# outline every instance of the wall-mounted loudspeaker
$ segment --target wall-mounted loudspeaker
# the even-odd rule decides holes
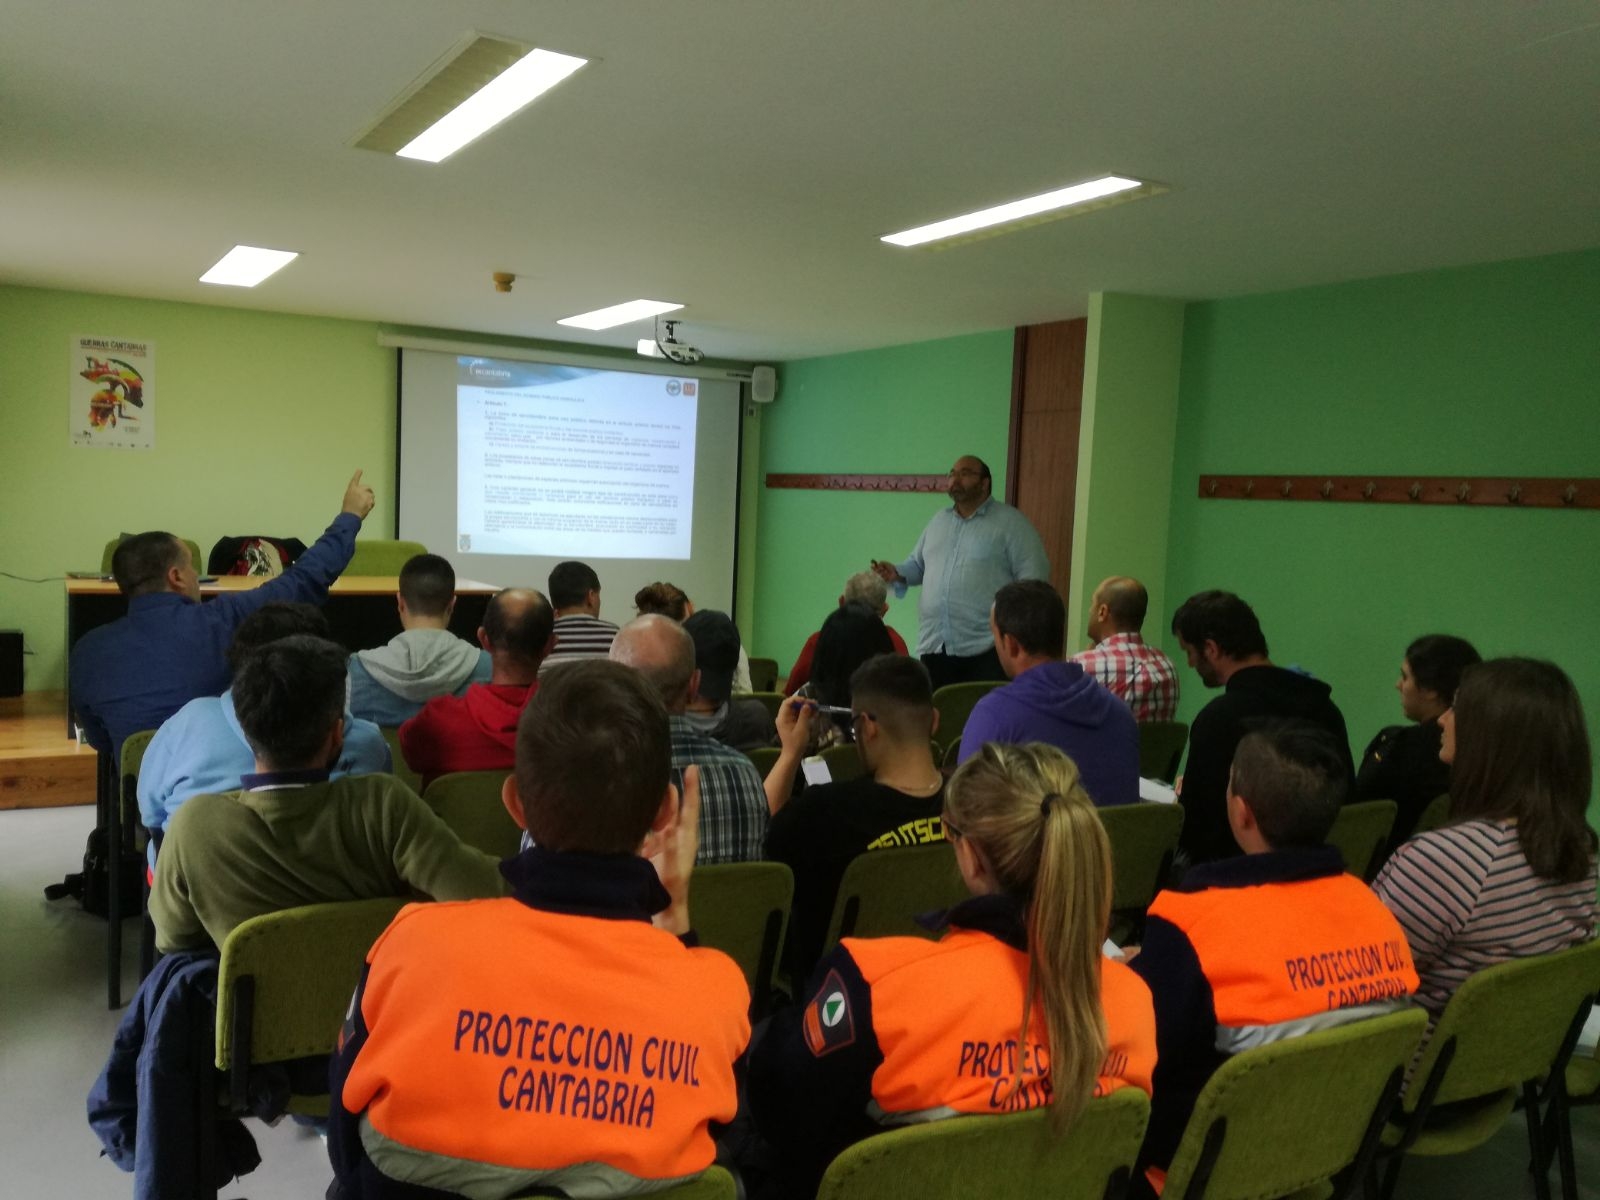
[[[775,367],[759,364],[752,369],[751,380],[751,397],[756,403],[767,404],[774,402],[777,394],[777,383]]]

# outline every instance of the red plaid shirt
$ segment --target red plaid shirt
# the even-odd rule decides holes
[[[1113,634],[1091,649],[1075,654],[1072,659],[1127,703],[1138,722],[1173,720],[1178,700],[1178,679],[1173,663],[1163,652],[1144,643],[1139,632]]]

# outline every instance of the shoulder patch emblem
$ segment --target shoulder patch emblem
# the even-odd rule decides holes
[[[837,972],[831,970],[803,1014],[802,1027],[806,1043],[812,1054],[819,1058],[853,1044],[855,1040],[854,1021],[847,990]]]

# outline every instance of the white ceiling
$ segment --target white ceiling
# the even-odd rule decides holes
[[[1081,315],[1091,290],[1216,297],[1600,245],[1600,5],[1593,0],[1407,0],[1390,4],[1165,0],[584,0],[0,0],[0,281],[612,345],[631,345],[649,323],[591,335],[554,325],[558,317],[639,296],[682,300],[685,338],[719,358],[787,359]],[[596,59],[562,86],[447,162],[434,166],[347,147],[422,70],[472,28]],[[1169,194],[936,253],[883,246],[879,235],[1111,171],[1169,183]],[[198,284],[197,276],[235,242],[301,250],[302,258],[252,292]],[[519,274],[511,296],[492,291],[493,270]]]

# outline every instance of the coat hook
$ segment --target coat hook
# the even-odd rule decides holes
[[[1413,501],[1419,501],[1422,494],[1422,485],[1418,482],[1414,482],[1408,490],[1408,496]]]
[[[1212,478],[1207,487],[1207,495],[1213,497],[1217,494],[1218,486],[1218,481]]]
[[[1254,487],[1255,485],[1254,480],[1248,480],[1245,485],[1243,494],[1247,497],[1253,495]]]
[[[1576,486],[1569,484],[1561,494],[1561,498],[1564,504],[1569,506],[1575,504],[1577,497],[1577,491]]]
[[[1331,498],[1334,488],[1332,480],[1326,480],[1320,491],[1324,499]]]
[[[1470,484],[1463,482],[1457,490],[1455,494],[1458,502],[1466,502],[1469,498],[1471,494],[1471,489]]]
[[[1374,495],[1376,491],[1376,486],[1374,482],[1369,481],[1365,486],[1362,493],[1364,498],[1370,500]]]
[[[1508,503],[1515,505],[1520,504],[1522,496],[1522,489],[1520,484],[1514,484],[1508,491],[1506,495]]]
[[[1291,481],[1286,480],[1283,484],[1281,490],[1281,495],[1286,498],[1290,497],[1292,486]]]

